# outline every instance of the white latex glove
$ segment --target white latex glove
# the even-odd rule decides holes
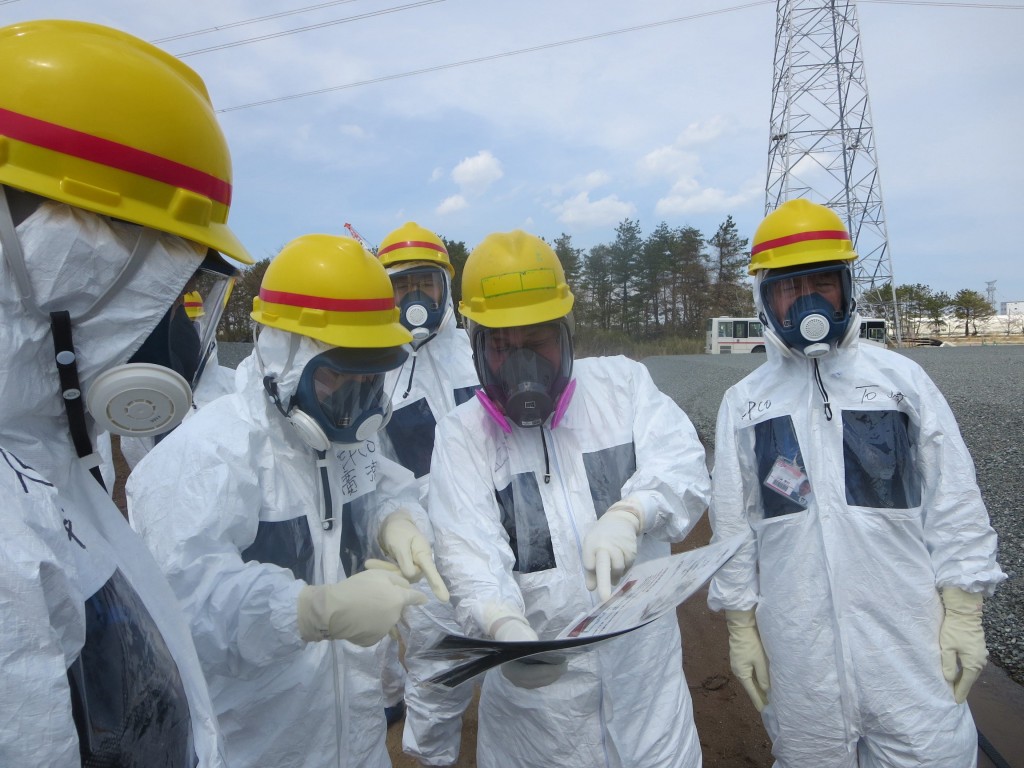
[[[729,636],[729,646],[731,670],[745,690],[758,712],[762,711],[767,703],[770,684],[768,673],[769,664],[757,629],[754,609],[739,611],[725,611]]]
[[[305,586],[299,593],[297,614],[300,636],[307,642],[344,639],[362,646],[370,646],[382,639],[399,620],[405,606],[427,603],[427,597],[410,586],[409,582],[400,575],[388,570],[365,570],[341,582],[327,585]]]
[[[970,593],[955,587],[944,587],[942,591],[945,614],[941,627],[939,637],[942,670],[945,678],[952,686],[955,700],[959,704],[965,701],[972,686],[987,663],[988,654],[982,624],[982,610],[983,596],[979,593]]]
[[[382,550],[397,563],[403,576],[411,583],[424,577],[437,599],[444,603],[449,602],[449,593],[433,561],[431,546],[424,535],[420,532],[408,511],[400,509],[387,517],[381,527],[379,538]]]
[[[563,657],[551,654],[542,654],[537,656],[505,663],[501,667],[502,674],[513,684],[520,688],[531,689],[539,688],[555,682],[567,670],[567,662]],[[531,642],[539,640],[537,635],[524,618],[507,617],[498,623],[493,635],[494,639],[503,642]]]
[[[636,558],[638,537],[641,532],[643,515],[640,505],[628,498],[614,503],[586,534],[583,544],[583,562],[587,587],[592,591],[597,589],[599,598],[604,601],[611,597],[612,587],[631,566]]]

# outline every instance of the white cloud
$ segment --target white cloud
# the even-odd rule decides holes
[[[487,150],[481,150],[477,155],[463,159],[452,171],[451,177],[464,193],[472,195],[480,195],[492,184],[504,176],[504,172],[500,161]]]
[[[365,129],[358,125],[350,124],[343,124],[338,127],[338,132],[343,136],[354,139],[365,139],[370,138],[370,134]]]
[[[597,170],[589,173],[583,178],[582,183],[585,189],[591,190],[606,185],[610,182],[611,178],[605,171]]]
[[[447,198],[439,205],[435,209],[435,214],[442,215],[453,213],[468,207],[468,201],[461,195],[454,195]]]
[[[584,191],[554,207],[558,214],[558,221],[568,225],[587,226],[608,226],[613,227],[626,218],[635,215],[636,211],[635,205],[629,202],[623,201],[613,194],[591,202],[588,191]]]
[[[231,227],[255,254],[272,253],[300,231],[333,231],[341,220],[354,221],[371,242],[404,221],[445,217],[446,236],[473,243],[490,231],[533,219],[529,229],[549,238],[563,228],[579,240],[608,241],[624,215],[639,219],[647,232],[661,217],[674,225],[712,226],[697,211],[709,211],[708,219],[733,214],[745,236],[751,236],[763,210],[775,19],[771,3],[655,27],[648,24],[681,16],[679,0],[624,3],[619,0],[521,0],[515,3],[438,3],[319,29],[317,23],[352,14],[332,6],[233,29],[231,23],[266,15],[259,0],[180,0],[173,4],[137,4],[107,0],[46,0],[47,15],[109,23],[147,40],[212,27],[211,33],[159,44],[172,55],[276,32],[287,34],[184,59],[204,79],[216,109],[263,102],[262,106],[218,114],[230,145],[236,185]],[[1012,229],[991,226],[1024,210],[1024,188],[1005,169],[1024,167],[1024,145],[1013,132],[1024,122],[1024,100],[1012,97],[1024,58],[1014,11],[976,8],[957,10],[874,3],[858,8],[896,281],[923,282],[943,290],[965,287],[955,270],[967,259],[1013,299],[1024,298],[1024,273],[1000,256],[1017,251]],[[39,3],[5,3],[4,23],[38,17]],[[797,169],[798,174],[822,174],[810,158]],[[636,28],[627,34],[582,39],[618,28]],[[553,48],[545,45],[577,38],[582,42]],[[382,58],[380,40],[396,41]],[[492,207],[476,211],[484,193]],[[308,22],[308,32],[286,33]],[[446,65],[478,59],[471,67]],[[696,73],[667,79],[666,72]]]
[[[550,185],[549,192],[554,197],[561,197],[581,191],[591,191],[595,189],[612,183],[612,177],[608,172],[599,169],[590,171],[582,175],[575,175],[566,182],[555,182]]]
[[[676,146],[672,145],[660,147],[649,152],[641,158],[637,165],[642,176],[648,178],[668,178],[691,177],[701,172],[701,165],[698,157],[695,153],[681,149]]]
[[[679,147],[687,147],[712,142],[728,132],[731,126],[728,120],[720,115],[716,115],[704,121],[690,123],[676,140],[675,145]]]
[[[675,216],[722,212],[730,212],[751,199],[750,195],[743,192],[730,194],[723,190],[715,188],[694,189],[689,194],[675,192],[658,200],[655,206],[655,212],[662,216]]]

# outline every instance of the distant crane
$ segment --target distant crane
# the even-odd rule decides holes
[[[375,255],[377,254],[377,247],[369,243],[355,228],[352,224],[345,222],[344,227],[356,241],[360,243],[365,248]]]

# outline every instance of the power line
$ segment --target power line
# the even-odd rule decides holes
[[[422,6],[443,2],[446,0],[420,0],[422,1],[404,5],[329,21],[298,28],[268,34],[182,53],[175,54],[178,58],[182,58],[240,46],[255,42],[287,36],[298,33],[365,19],[397,12],[403,11]]]
[[[219,113],[231,112],[269,104],[394,80],[506,58],[618,35],[722,14],[768,4],[774,4],[776,0],[758,0],[745,4],[717,10],[594,34],[491,55],[444,64],[370,79],[257,101],[216,110]]]
[[[301,13],[354,2],[358,0],[334,0],[331,2],[327,2],[316,5],[233,22],[191,32],[183,33],[149,41],[155,45],[187,38],[261,22]],[[0,0],[0,4],[12,2],[16,0]]]

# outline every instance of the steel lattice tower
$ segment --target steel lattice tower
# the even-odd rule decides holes
[[[862,315],[888,318],[900,339],[893,276],[858,24],[853,0],[778,0],[765,214],[791,198],[804,197],[832,208],[846,223],[859,256],[854,271],[855,290]]]

